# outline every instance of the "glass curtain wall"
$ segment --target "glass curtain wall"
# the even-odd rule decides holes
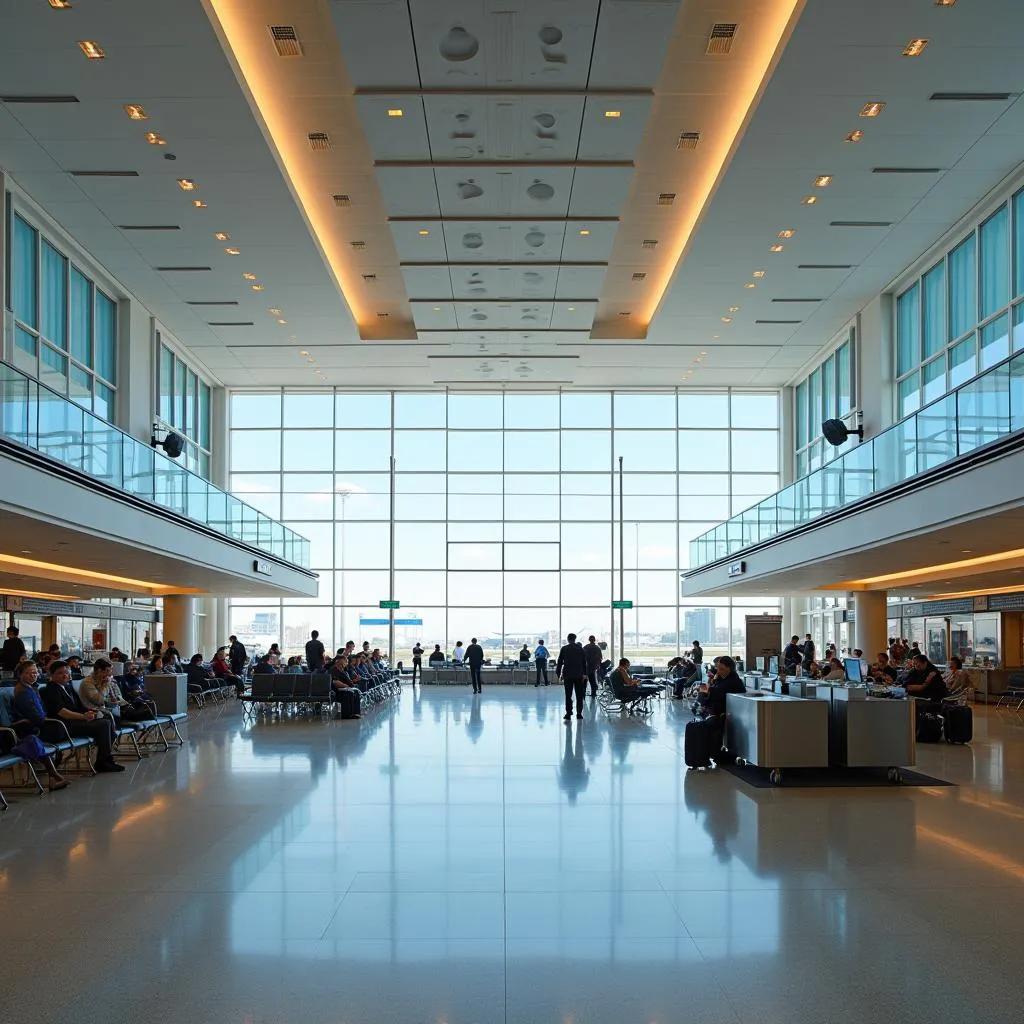
[[[230,404],[230,491],[311,539],[311,566],[321,574],[317,601],[256,602],[237,600],[231,603],[231,630],[257,648],[276,642],[296,653],[315,627],[330,649],[351,640],[387,647],[387,614],[378,603],[393,596],[402,603],[396,615],[396,658],[407,660],[416,640],[450,653],[455,643],[479,637],[491,659],[514,658],[521,646],[544,638],[549,647],[568,631],[611,641],[613,600],[620,597],[618,457],[623,457],[623,597],[634,604],[624,617],[627,656],[661,660],[697,638],[711,651],[742,650],[746,614],[777,610],[777,602],[702,601],[680,606],[680,572],[688,567],[689,540],[779,487],[779,402],[777,392],[502,394],[295,392],[232,393]],[[396,460],[394,595],[389,592],[391,512],[389,470],[392,454]]]

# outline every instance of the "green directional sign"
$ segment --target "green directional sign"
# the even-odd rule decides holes
[[[381,600],[379,603],[379,609],[400,609],[400,602],[397,600]]]
[[[632,600],[612,600],[612,609],[627,610],[634,608]]]

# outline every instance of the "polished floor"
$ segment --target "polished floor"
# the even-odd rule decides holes
[[[399,700],[355,722],[245,721],[236,703],[204,710],[192,721],[186,748],[132,764],[124,775],[75,780],[66,792],[37,798],[9,789],[12,807],[0,820],[0,1019],[21,1024],[184,1022],[199,1024],[667,1024],[671,1022],[1020,1022],[1024,1017],[1020,978],[1024,930],[1024,715],[979,709],[973,746],[920,748],[920,769],[959,784],[955,788],[755,790],[724,773],[680,770],[685,707],[667,701],[648,722],[609,717],[589,704],[584,720],[562,724],[561,690],[504,687],[473,698],[465,688],[407,688]]]

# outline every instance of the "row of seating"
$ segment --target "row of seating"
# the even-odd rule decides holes
[[[292,711],[322,713],[329,711],[334,695],[331,677],[326,673],[279,674],[257,673],[252,676],[251,688],[239,698],[243,704],[243,713],[248,717],[263,713]],[[358,683],[363,709],[379,704],[400,692],[401,680],[397,673],[383,672]]]
[[[598,703],[606,713],[625,713],[629,715],[647,716],[653,712],[652,701],[665,691],[661,688],[655,690],[627,686],[615,679],[614,672],[603,675],[598,693]]]
[[[184,745],[177,724],[188,717],[183,711],[171,714],[156,714],[145,720],[117,722],[114,731],[114,755],[131,754],[141,760],[151,750],[167,751],[171,745]],[[33,762],[10,751],[19,738],[14,726],[17,718],[14,706],[14,687],[0,687],[0,747],[8,752],[0,755],[0,775],[9,769],[13,786],[34,787],[39,794],[44,791]],[[47,718],[45,731],[40,738],[46,755],[60,761],[62,770],[72,770],[91,775],[96,775],[93,758],[95,744],[90,738],[71,736],[63,720],[56,718]],[[10,805],[0,790],[0,810],[6,810]]]

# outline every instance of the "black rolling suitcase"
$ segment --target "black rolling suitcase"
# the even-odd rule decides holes
[[[937,743],[941,741],[943,730],[943,719],[941,715],[930,712],[922,712],[917,715],[916,724],[916,738],[919,743]]]
[[[948,705],[943,708],[944,728],[946,743],[957,744],[965,744],[971,742],[973,735],[973,715],[971,707],[958,705]]]
[[[713,760],[717,760],[721,755],[722,728],[721,721],[716,716],[702,719],[696,719],[687,723],[684,734],[684,761],[689,769],[708,768]]]

